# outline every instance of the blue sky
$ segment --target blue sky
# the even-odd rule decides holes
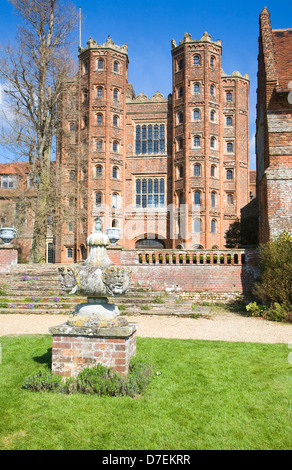
[[[84,48],[90,36],[98,42],[105,42],[108,35],[119,45],[127,43],[130,61],[129,70],[129,80],[132,84],[136,93],[141,91],[150,96],[158,90],[166,96],[172,91],[171,46],[171,38],[175,39],[177,43],[182,39],[185,32],[190,33],[194,39],[200,39],[206,30],[211,36],[213,40],[220,39],[223,47],[222,60],[222,68],[228,75],[237,70],[243,74],[249,74],[250,78],[250,168],[255,169],[254,141],[256,110],[257,66],[259,22],[259,14],[265,5],[271,13],[272,29],[292,27],[292,2],[270,0],[237,2],[208,0],[208,2],[189,0],[181,1],[167,0],[127,0],[70,0],[77,6],[82,8],[82,44]],[[13,8],[8,0],[1,0],[0,42],[14,39],[18,17],[13,14]],[[76,40],[78,43],[78,32],[76,32]]]

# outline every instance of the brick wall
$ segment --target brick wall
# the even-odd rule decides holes
[[[259,207],[259,239],[262,244],[286,231],[292,233],[292,205],[291,201],[292,185],[292,106],[288,99],[289,88],[292,75],[291,55],[292,51],[292,29],[275,30],[271,28],[270,14],[266,7],[261,12],[259,21],[260,25],[258,65],[257,114],[257,133],[256,137],[257,159],[257,195]]]

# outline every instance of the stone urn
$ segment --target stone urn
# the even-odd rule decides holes
[[[110,227],[105,230],[105,234],[107,235],[111,244],[112,245],[116,245],[118,240],[121,238],[121,229],[116,227]]]
[[[76,306],[75,310],[69,317],[68,324],[72,326],[96,326],[121,325],[127,323],[125,319],[120,317],[118,307],[113,304],[108,302],[108,297],[115,297],[123,294],[128,290],[131,280],[131,268],[113,265],[107,254],[107,247],[110,243],[108,236],[101,231],[101,223],[99,217],[95,224],[95,231],[87,238],[87,244],[89,247],[89,255],[87,259],[81,267],[65,267],[59,268],[60,278],[62,289],[69,293],[79,294],[87,297],[87,303],[82,303]]]
[[[136,354],[136,336],[137,324],[128,322],[125,317],[120,316],[118,307],[108,301],[108,297],[116,297],[126,292],[130,285],[131,277],[131,270],[126,267],[113,265],[107,254],[107,247],[110,243],[108,236],[101,231],[101,223],[98,217],[93,232],[86,241],[90,248],[88,257],[82,266],[65,267],[59,268],[60,278],[62,289],[69,293],[82,295],[87,297],[87,303],[80,303],[70,315],[67,323],[48,329],[53,336],[52,353],[52,372],[61,375],[64,379],[75,376],[86,367],[92,367],[99,363],[112,368],[123,375],[129,373],[129,366],[131,357]]]
[[[16,228],[15,230],[14,226],[10,227],[5,227],[1,226],[0,231],[0,238],[3,240],[4,244],[8,244],[14,239],[16,232]]]

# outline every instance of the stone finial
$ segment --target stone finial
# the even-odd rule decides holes
[[[232,74],[232,76],[238,77],[242,77],[241,73],[238,71],[234,71]]]
[[[259,15],[263,16],[265,15],[270,17],[270,13],[267,7],[265,6],[261,12],[261,14]]]
[[[206,32],[205,32],[201,39],[201,41],[211,42],[211,35]]]
[[[271,24],[270,17],[270,13],[266,6],[265,6],[260,14],[260,23],[263,25],[270,26]]]
[[[192,41],[192,37],[191,34],[190,34],[186,32],[184,35],[183,42],[190,42]]]

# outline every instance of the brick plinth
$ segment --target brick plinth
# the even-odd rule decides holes
[[[0,272],[9,272],[13,267],[13,266],[17,265],[18,259],[18,253],[14,246],[6,244],[7,245],[0,246]]]
[[[106,367],[111,367],[122,375],[126,375],[129,370],[129,364],[131,357],[136,354],[136,333],[137,325],[131,323],[126,326],[113,328],[94,328],[72,327],[65,324],[49,329],[53,336],[52,351],[52,372],[56,374],[61,375],[64,379],[77,376],[84,368],[94,366],[100,363]]]

